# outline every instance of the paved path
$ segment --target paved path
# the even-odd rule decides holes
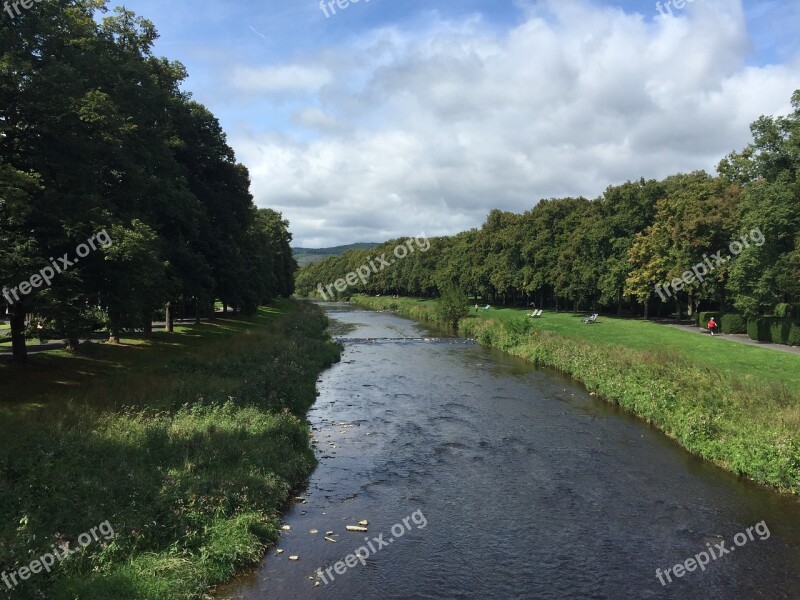
[[[741,334],[718,334],[716,337],[723,341],[732,342],[778,351],[791,354],[800,355],[800,347],[795,347],[751,340],[749,336]],[[664,325],[674,328],[697,334],[710,335],[707,330],[693,325],[685,325],[670,323]]]

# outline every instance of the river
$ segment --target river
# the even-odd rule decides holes
[[[392,314],[358,311],[345,306],[327,305],[332,319],[356,328],[343,336],[344,359],[320,377],[318,401],[309,414],[320,463],[304,492],[286,515],[287,526],[277,550],[272,548],[259,568],[217,591],[217,599],[354,599],[743,598],[800,598],[800,502],[731,475],[694,457],[645,423],[592,396],[571,379],[462,339],[450,337]],[[345,530],[367,520],[368,534]]]

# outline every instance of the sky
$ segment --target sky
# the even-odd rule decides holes
[[[790,113],[792,92],[800,87],[800,3],[795,0],[705,0],[661,2],[618,0],[364,0],[320,5],[319,0],[214,0],[126,0],[123,5],[153,22],[160,34],[154,53],[185,64],[190,75],[183,87],[218,117],[239,160],[249,168],[256,205],[277,209],[289,220],[295,246],[321,247],[418,235],[448,235],[481,225],[492,208],[523,213],[544,198],[572,196],[598,197],[609,185],[703,169],[713,173],[721,157],[750,143],[750,124],[760,116]]]

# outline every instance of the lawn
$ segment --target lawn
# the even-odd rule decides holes
[[[115,381],[145,373],[168,361],[188,356],[211,343],[215,343],[252,329],[259,328],[285,314],[289,306],[287,301],[280,301],[270,307],[262,307],[255,316],[228,315],[224,318],[209,320],[197,325],[175,325],[175,333],[157,332],[145,340],[142,336],[124,337],[119,345],[105,343],[84,345],[78,354],[72,354],[64,350],[55,350],[29,355],[29,364],[21,369],[6,359],[0,361],[0,415],[23,408],[20,404],[29,406],[65,402],[73,390],[80,389],[84,394],[89,391],[85,384],[99,380],[108,385],[114,385]]]
[[[569,337],[596,343],[610,344],[685,361],[693,365],[709,369],[720,375],[729,375],[746,381],[784,384],[794,394],[800,393],[800,356],[763,348],[754,347],[671,328],[651,321],[601,316],[596,323],[589,325],[580,322],[583,316],[567,312],[557,313],[546,310],[542,317],[537,319],[528,319],[536,329],[551,331]],[[482,319],[496,319],[504,322],[525,320],[530,310],[507,308],[492,308],[487,311],[480,309],[476,314],[473,307],[470,311],[470,316]],[[384,300],[407,309],[415,306],[430,312],[435,311],[437,301],[402,298]],[[367,301],[378,300],[366,297]]]

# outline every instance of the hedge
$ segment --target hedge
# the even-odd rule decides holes
[[[800,346],[800,321],[796,321],[791,319],[776,317],[760,317],[748,320],[747,327],[747,332],[750,338],[754,340],[787,345]]]
[[[741,315],[734,313],[727,313],[722,315],[720,323],[722,333],[729,334],[742,334],[747,333],[747,320]]]

